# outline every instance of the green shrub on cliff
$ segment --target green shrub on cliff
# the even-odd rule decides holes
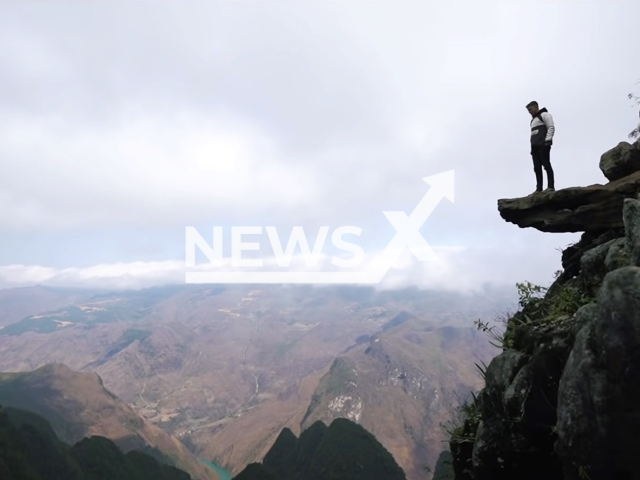
[[[583,294],[578,287],[567,285],[562,287],[552,299],[549,312],[549,316],[572,315],[582,306],[595,300],[594,298]]]
[[[447,423],[442,426],[449,437],[450,441],[454,441],[458,443],[473,442],[475,439],[475,432],[481,416],[480,408],[478,398],[473,392],[469,397],[463,401],[459,401],[459,404],[452,409],[450,418]]]
[[[569,283],[558,285],[554,288],[548,288],[526,281],[515,285],[518,291],[520,312],[506,314],[497,319],[506,327],[502,328],[479,319],[474,322],[476,328],[489,336],[489,341],[494,347],[502,349],[513,347],[514,331],[518,328],[536,321],[548,319],[554,319],[561,316],[571,316],[582,306],[595,301],[594,297],[584,294],[578,286]]]
[[[536,285],[528,281],[521,283],[516,283],[519,299],[519,306],[524,310],[528,310],[535,312],[543,308],[545,304],[545,295],[548,290],[548,288]]]

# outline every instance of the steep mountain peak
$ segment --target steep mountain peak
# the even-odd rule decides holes
[[[294,457],[294,453],[298,440],[292,431],[288,428],[284,428],[279,435],[271,448],[265,456],[263,460],[263,465],[267,467],[279,477],[286,477],[289,473]]]
[[[355,480],[406,480],[405,474],[382,444],[362,426],[343,418],[336,418],[328,427],[321,421],[315,422],[297,438],[289,431],[282,431],[276,442],[266,455],[262,464],[251,464],[236,478],[246,480],[269,480],[277,478],[281,480],[324,480],[336,478],[347,478]]]

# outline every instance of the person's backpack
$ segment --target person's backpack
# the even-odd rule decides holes
[[[541,115],[543,112],[540,111],[533,117],[531,123],[536,118],[538,118],[543,124],[544,126],[544,122],[542,118],[541,119]],[[544,113],[549,113],[547,112],[549,111],[545,112]]]

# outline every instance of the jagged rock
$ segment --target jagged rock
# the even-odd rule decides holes
[[[640,140],[632,144],[625,142],[621,142],[615,147],[602,155],[599,166],[606,178],[611,181],[615,181],[640,170]]]
[[[480,395],[480,423],[476,433],[472,454],[471,471],[473,480],[504,480],[516,478],[547,479],[562,479],[561,464],[554,452],[554,439],[552,429],[556,419],[556,403],[558,383],[582,318],[577,316],[559,321],[534,322],[519,329],[514,341],[514,349],[505,351],[491,362],[485,374],[486,384]]]
[[[609,272],[622,267],[631,265],[630,255],[628,247],[628,243],[626,238],[619,238],[613,242],[609,250],[605,259],[605,268],[607,272]]]
[[[640,267],[623,267],[606,275],[598,297],[598,306],[589,306],[589,318],[577,336],[560,381],[558,396],[558,412],[556,452],[562,460],[566,480],[575,480],[586,478],[601,480],[638,479],[638,462],[640,451],[640,344]]]
[[[623,211],[624,235],[601,243],[602,241],[620,233],[612,231],[600,236],[591,243],[592,247],[583,251],[580,260],[580,269],[579,274],[583,291],[590,295],[595,295],[598,291],[606,274],[621,267],[633,265],[640,266],[640,200],[626,198],[623,204]]]
[[[519,392],[510,388],[514,379],[529,359],[527,355],[514,350],[506,350],[491,362],[485,373],[486,386],[481,395],[481,415],[483,419],[478,426],[472,452],[472,458],[473,478],[501,478],[496,472],[508,474],[520,459],[516,451],[523,441],[519,432],[513,431],[510,427],[508,419],[520,415],[520,400],[514,398]],[[510,445],[509,449],[505,450],[505,445]]]
[[[582,282],[582,287],[584,291],[591,295],[595,295],[600,287],[605,276],[608,272],[614,269],[619,268],[618,264],[623,261],[621,258],[614,253],[612,257],[609,257],[611,250],[615,248],[617,253],[621,251],[621,245],[625,245],[627,239],[623,238],[618,238],[607,242],[585,252],[580,259],[580,278]],[[610,258],[608,263],[607,258]]]
[[[632,265],[640,266],[640,201],[636,199],[625,199],[623,207],[623,219],[627,238],[631,256],[630,260]]]
[[[635,197],[640,189],[640,171],[604,185],[597,184],[585,187],[573,187],[520,198],[498,200],[498,209],[502,218],[523,228],[532,227],[544,232],[603,232],[610,229],[618,229],[624,226],[622,215],[622,211],[624,199]]]
[[[624,236],[625,232],[623,228],[615,230],[610,230],[602,234],[596,234],[589,232],[583,233],[579,241],[575,244],[569,246],[562,251],[562,266],[564,270],[559,283],[563,283],[567,280],[572,278],[578,275],[581,267],[580,261],[585,252],[607,242]]]
[[[494,359],[487,368],[485,374],[485,383],[488,388],[500,388],[505,385],[510,385],[516,375],[528,360],[528,356],[521,352],[512,349],[508,349]]]

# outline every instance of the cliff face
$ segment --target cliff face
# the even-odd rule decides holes
[[[456,480],[512,479],[615,480],[640,478],[640,299],[640,143],[630,145],[624,142],[602,156],[600,168],[609,180],[609,184],[574,188],[519,199],[499,200],[498,205],[502,217],[523,227],[560,232],[584,231],[581,240],[562,253],[563,270],[542,297],[530,288],[521,295],[521,309],[508,322],[503,341],[503,352],[490,363],[485,374],[485,387],[465,409],[464,422],[454,431],[450,443]]]

